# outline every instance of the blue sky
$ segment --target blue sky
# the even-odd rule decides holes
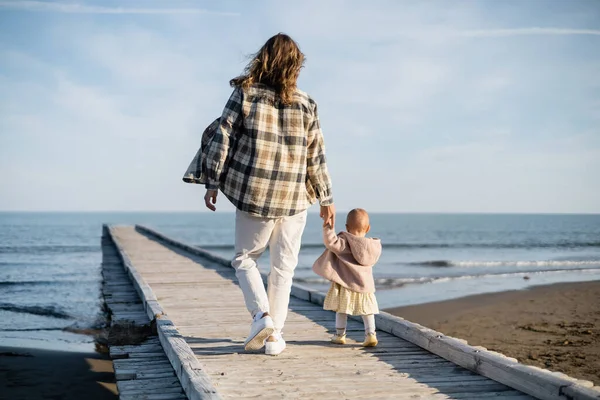
[[[600,212],[600,2],[571,0],[491,1],[290,1],[130,1],[74,2],[0,1],[0,210],[157,210],[202,211],[202,187],[183,183],[180,178],[197,149],[203,129],[220,113],[231,91],[227,80],[241,72],[249,56],[276,32],[286,32],[298,41],[308,59],[298,85],[318,101],[338,210],[360,207],[381,212]],[[221,195],[218,210],[234,210]]]

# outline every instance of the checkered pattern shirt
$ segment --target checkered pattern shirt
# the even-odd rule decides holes
[[[229,200],[240,210],[253,215],[272,218],[294,215],[305,210],[318,199],[321,205],[333,205],[331,182],[326,163],[324,143],[317,112],[317,104],[305,93],[297,89],[290,105],[281,104],[275,91],[265,85],[255,84],[247,90],[236,88],[226,104],[217,129],[207,151],[207,189],[220,189]]]

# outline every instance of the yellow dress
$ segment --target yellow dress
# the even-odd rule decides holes
[[[337,283],[332,282],[329,290],[324,301],[323,309],[351,315],[363,315],[378,314],[379,310],[376,298],[374,293],[361,293],[352,291]]]

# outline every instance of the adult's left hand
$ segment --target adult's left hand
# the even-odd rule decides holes
[[[323,220],[323,226],[329,225],[332,229],[335,225],[335,206],[332,204],[328,206],[321,206],[320,209],[320,216]]]
[[[212,211],[216,211],[216,208],[214,204],[216,204],[218,192],[217,190],[207,190],[205,195],[204,198],[206,207]]]

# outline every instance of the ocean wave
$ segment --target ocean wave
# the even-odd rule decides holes
[[[446,276],[418,277],[377,277],[374,279],[377,287],[381,289],[390,289],[399,288],[408,285],[419,284],[440,283],[457,280],[464,280],[493,277],[496,278],[527,277],[544,274],[576,272],[585,273],[599,273],[598,269],[582,268],[577,269],[547,270],[526,271],[522,271],[511,273],[497,273],[475,274],[468,275]],[[310,285],[313,284],[329,284],[328,280],[321,278],[294,278],[294,281]]]
[[[438,281],[448,280],[448,277],[421,277],[417,278],[379,278],[375,279],[376,285],[381,287],[388,288],[399,287],[404,286],[408,284],[419,284],[432,283]]]
[[[24,329],[15,328],[9,329],[11,328],[7,329],[0,329],[0,332],[26,332],[47,331],[62,331],[66,328],[22,328]]]
[[[407,284],[430,283],[437,280],[444,279],[444,277],[429,277],[407,278],[388,278],[385,277],[381,278],[374,278],[376,286],[389,287],[398,287],[403,286]],[[311,277],[309,278],[294,278],[294,281],[300,283],[310,285],[321,284],[325,285],[331,282],[323,278],[317,277]]]
[[[528,278],[532,276],[550,274],[556,274],[577,272],[582,273],[599,273],[599,270],[594,268],[577,268],[573,269],[558,269],[560,270],[553,269],[529,271],[523,271],[508,273],[492,273],[478,274],[454,276],[450,276],[432,277],[430,282],[422,282],[425,283],[437,283],[455,280],[489,278],[491,277],[496,278],[503,277],[501,278],[519,277]]]
[[[89,283],[97,283],[99,280],[83,280],[74,279],[70,280],[56,280],[34,281],[0,281],[0,287],[29,286],[36,286],[59,285],[70,285],[74,283],[80,283],[78,284]]]
[[[600,260],[539,260],[505,261],[486,261],[466,260],[462,261],[442,260],[432,260],[428,261],[424,261],[405,263],[397,263],[400,264],[417,265],[421,266],[440,267],[491,267],[514,266],[518,267],[537,266],[585,266],[596,265],[600,266]]]
[[[449,249],[472,248],[497,249],[525,249],[548,248],[589,248],[600,247],[600,242],[592,241],[561,241],[557,242],[533,242],[525,243],[521,242],[515,243],[426,243],[388,243],[382,242],[383,249]],[[218,244],[216,245],[195,245],[198,247],[209,250],[233,251],[235,246],[228,244]],[[324,249],[323,243],[306,243],[301,246],[302,249]]]
[[[435,281],[441,280],[447,277],[431,277],[409,278],[387,278],[374,278],[376,286],[383,288],[397,288],[409,284],[414,284],[431,283]],[[294,281],[300,283],[310,285],[314,285],[319,284],[326,285],[331,282],[323,278],[318,277],[310,278],[294,278]]]
[[[43,306],[33,306],[17,305],[9,303],[0,303],[0,310],[8,311],[18,313],[45,316],[60,319],[72,319],[73,317],[69,314],[65,312],[59,307],[49,305]]]
[[[78,245],[40,245],[8,246],[4,245],[0,247],[0,254],[61,254],[84,253],[100,252],[100,246]]]

